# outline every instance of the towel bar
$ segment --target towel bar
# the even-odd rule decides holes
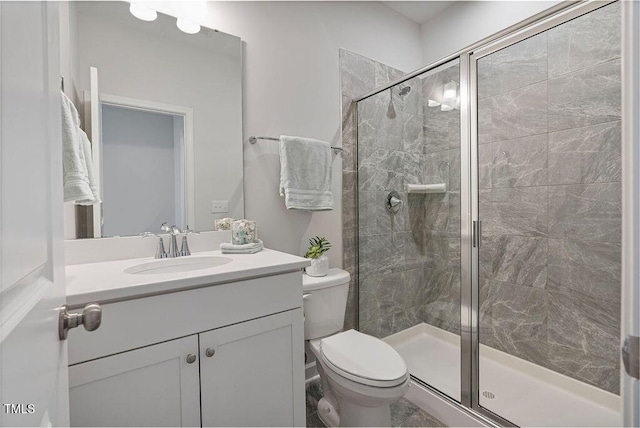
[[[277,141],[281,140],[279,138],[269,137],[262,137],[250,136],[249,139],[250,144],[255,144],[259,139],[264,140],[268,140]],[[331,146],[331,149],[333,149],[335,153],[339,153],[343,151],[343,149],[339,147],[335,147]]]

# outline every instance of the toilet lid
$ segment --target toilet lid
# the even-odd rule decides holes
[[[381,340],[354,330],[349,330],[326,338],[321,340],[320,347],[323,359],[336,369],[339,373],[357,382],[369,384],[373,381],[377,384],[389,382],[389,386],[394,386],[405,379],[407,372],[407,367],[404,360],[395,349]]]

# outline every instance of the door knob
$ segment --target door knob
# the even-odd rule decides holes
[[[211,357],[214,356],[215,352],[215,349],[213,348],[207,348],[205,352],[205,354],[207,357]]]
[[[99,328],[101,324],[101,308],[99,304],[95,303],[91,303],[86,305],[81,313],[68,313],[66,304],[60,308],[59,315],[59,336],[60,340],[66,340],[70,329],[83,325],[87,331],[93,331]]]
[[[190,364],[194,363],[196,360],[196,355],[194,354],[188,354],[186,358],[187,363]]]

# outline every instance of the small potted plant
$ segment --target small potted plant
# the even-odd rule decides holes
[[[311,266],[305,268],[305,272],[310,276],[318,277],[327,275],[329,267],[329,262],[328,258],[325,254],[331,247],[331,243],[326,238],[317,236],[309,240],[310,245],[304,257],[311,259]]]

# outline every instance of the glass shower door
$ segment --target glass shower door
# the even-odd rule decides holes
[[[460,112],[460,69],[458,60],[454,60],[358,102],[358,232],[359,330],[383,339],[397,350],[407,362],[411,375],[452,398],[460,401]],[[386,205],[392,196],[403,202],[392,207]]]
[[[618,420],[621,263],[621,200],[620,3],[613,3],[491,53],[472,58],[477,80],[477,203],[481,237],[478,253],[479,331],[479,405],[518,425],[610,426]]]

